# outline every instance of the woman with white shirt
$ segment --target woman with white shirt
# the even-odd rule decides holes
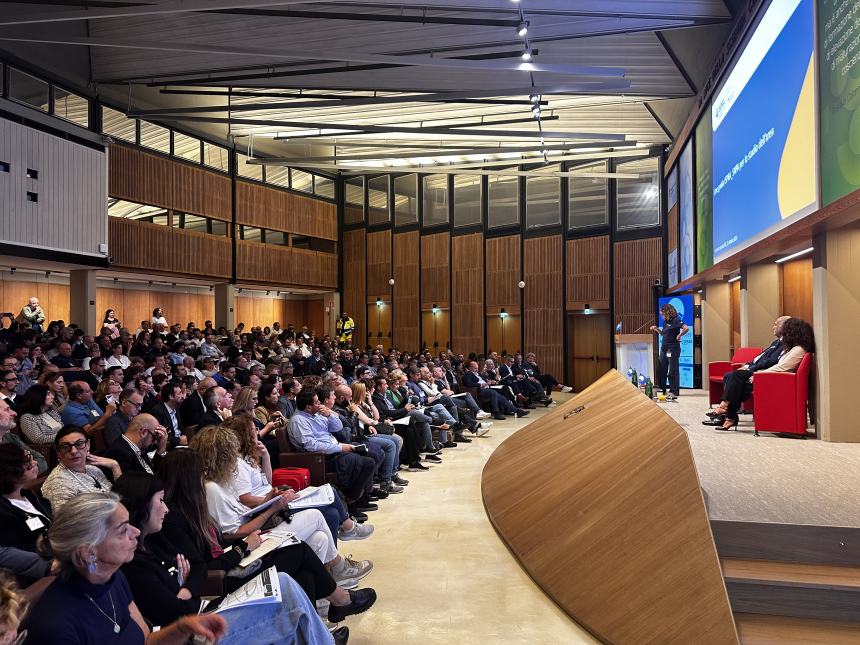
[[[75,426],[64,426],[57,434],[54,441],[59,463],[49,474],[41,488],[42,494],[51,504],[54,513],[70,499],[81,493],[107,491],[111,490],[111,484],[100,467],[108,468],[114,481],[122,475],[121,468],[115,460],[89,454],[90,440],[82,428]]]
[[[53,407],[54,396],[50,389],[44,385],[34,384],[26,392],[21,403],[20,425],[22,433],[28,442],[35,445],[47,445],[53,443],[55,437],[63,425],[60,415]]]
[[[124,370],[130,366],[130,358],[124,354],[124,347],[121,341],[114,341],[111,345],[112,353],[106,360],[106,366],[109,367],[119,366]]]
[[[298,496],[292,491],[275,491],[271,498],[279,498],[269,507],[255,515],[253,509],[241,502],[234,486],[239,456],[237,439],[233,431],[224,426],[211,426],[196,433],[189,447],[200,455],[206,465],[206,500],[209,514],[224,537],[231,540],[243,539],[255,531],[279,524],[282,519],[281,511],[287,509],[287,504]],[[317,509],[309,509],[289,517],[289,530],[298,538],[307,543],[330,570],[332,576],[340,586],[353,587],[373,569],[373,563],[367,560],[357,561],[342,557],[338,552],[324,518]]]
[[[166,329],[168,325],[162,309],[160,308],[155,308],[152,313],[151,323],[153,327],[156,325],[160,325]]]

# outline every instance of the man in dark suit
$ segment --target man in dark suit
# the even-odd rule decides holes
[[[231,393],[224,388],[219,386],[215,386],[206,390],[203,395],[203,400],[207,410],[198,422],[198,428],[202,428],[209,425],[219,425],[226,419],[232,415],[233,398]]]
[[[147,412],[155,417],[159,424],[166,428],[168,436],[168,447],[172,449],[178,445],[187,446],[188,438],[184,433],[184,427],[180,418],[179,409],[186,397],[186,392],[184,386],[175,382],[168,382],[161,388],[160,395],[161,401],[152,406]]]
[[[134,472],[143,472],[154,474],[156,467],[167,451],[167,433],[164,427],[159,425],[154,416],[144,413],[136,416],[130,423],[126,432],[113,442],[104,455],[117,461],[123,473]],[[150,458],[149,453],[154,447],[156,452],[154,458]]]
[[[215,381],[211,377],[207,377],[199,382],[195,391],[190,392],[180,407],[179,411],[183,426],[198,426],[200,418],[204,415],[207,410],[203,400],[203,393],[208,389],[216,385]]]
[[[505,420],[505,414],[521,417],[525,416],[529,414],[528,410],[516,407],[506,398],[496,390],[490,387],[488,383],[480,376],[477,362],[473,361],[468,364],[468,369],[464,374],[462,380],[463,386],[477,389],[478,397],[479,401],[484,401],[488,403],[495,419],[500,420]]]
[[[117,409],[115,414],[113,414],[106,424],[103,432],[105,444],[110,447],[121,435],[125,433],[132,419],[140,413],[144,402],[144,396],[139,390],[132,388],[127,388],[121,392]]]
[[[517,374],[514,369],[514,359],[512,355],[506,355],[502,360],[501,364],[498,369],[498,375],[501,384],[508,385],[516,394],[520,394],[526,398],[529,403],[536,401],[548,406],[553,401],[546,394],[541,386],[530,381],[523,374]]]

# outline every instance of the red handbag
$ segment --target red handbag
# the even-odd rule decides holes
[[[310,484],[310,471],[305,468],[288,468],[276,468],[272,474],[272,485],[275,487],[287,486],[297,491],[307,488]]]

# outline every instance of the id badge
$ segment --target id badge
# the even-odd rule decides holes
[[[672,358],[672,352],[667,352],[666,354],[667,358]]]
[[[31,531],[36,531],[42,529],[45,525],[39,517],[33,517],[27,518],[26,523],[28,527]]]

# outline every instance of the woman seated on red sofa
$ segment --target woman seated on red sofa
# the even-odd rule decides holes
[[[782,329],[782,338],[783,352],[775,365],[760,372],[796,372],[805,354],[814,351],[814,334],[810,324],[800,318],[790,318],[784,322]],[[736,377],[734,372],[726,374],[724,384],[723,401],[708,414],[714,421],[702,422],[708,425],[716,425],[717,429],[723,431],[736,430],[738,421],[738,411],[742,402],[752,394],[754,375],[747,379]]]

